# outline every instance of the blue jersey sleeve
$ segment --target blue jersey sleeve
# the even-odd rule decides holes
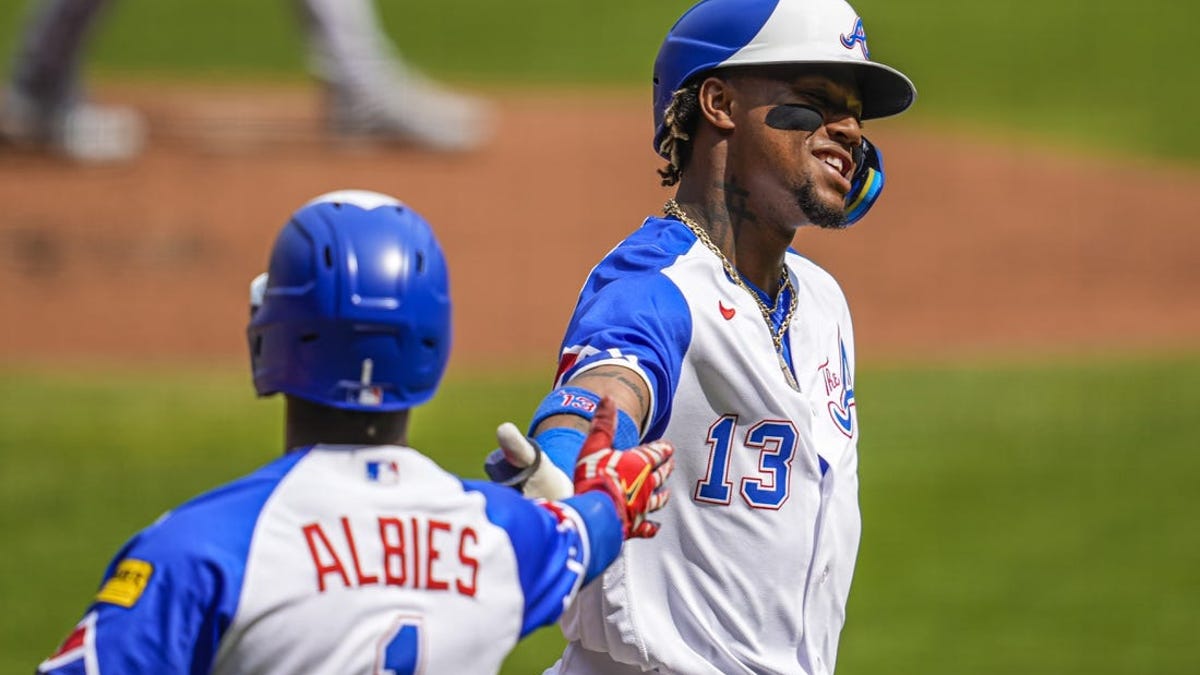
[[[209,673],[220,641],[236,612],[249,547],[259,512],[281,478],[304,453],[293,453],[252,475],[208,493],[178,508],[132,538],[115,556],[86,615],[56,653],[42,664],[38,672],[67,675],[73,673]]]
[[[488,520],[507,531],[516,556],[519,580],[525,603],[521,638],[540,627],[555,622],[581,586],[600,574],[618,555],[623,539],[621,522],[611,499],[605,495],[588,493],[557,502],[536,502],[526,499],[513,489],[487,482],[466,480],[464,488],[484,494]]]
[[[219,559],[204,561],[177,554],[165,554],[164,545],[152,531],[131,541],[115,558],[91,609],[95,616],[95,644],[96,658],[101,672],[201,673],[209,671],[219,639],[237,601],[221,592],[231,586],[240,589],[240,584],[230,582],[224,572],[227,565]]]
[[[689,346],[692,334],[691,314],[685,297],[675,283],[661,272],[694,244],[694,235],[675,221],[652,219],[637,232],[615,249],[593,270],[584,287],[564,337],[556,385],[564,384],[574,375],[598,365],[611,363],[630,367],[645,377],[653,398],[650,416],[642,435],[642,441],[660,437],[670,415],[670,404],[679,376],[683,357]]]

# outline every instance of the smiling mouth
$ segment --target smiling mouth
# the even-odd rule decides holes
[[[840,177],[848,181],[850,178],[853,167],[852,162],[842,155],[835,153],[818,151],[813,154],[824,164]]]

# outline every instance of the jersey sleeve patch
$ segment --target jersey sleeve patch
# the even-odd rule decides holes
[[[96,595],[96,602],[103,602],[129,608],[134,606],[141,597],[153,572],[153,565],[148,562],[132,558],[125,558],[118,563],[115,573],[108,580]]]
[[[96,613],[91,611],[81,620],[53,654],[40,664],[37,673],[52,673],[66,675],[85,675],[98,672],[98,668],[95,647],[95,635]]]

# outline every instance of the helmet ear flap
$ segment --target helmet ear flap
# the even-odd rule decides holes
[[[845,205],[846,217],[846,225],[851,225],[861,220],[878,199],[883,189],[885,180],[882,156],[878,148],[864,137],[859,147],[855,148],[852,152],[855,164],[855,172],[851,179],[851,188],[846,197]]]

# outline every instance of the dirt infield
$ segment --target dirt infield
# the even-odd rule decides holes
[[[335,188],[359,187],[397,194],[425,214],[439,232],[449,258],[456,304],[456,366],[551,361],[576,293],[592,263],[670,195],[657,184],[646,100],[627,93],[527,93],[498,100],[497,136],[483,151],[461,156],[336,144],[321,134],[315,93],[307,88],[172,88],[143,86],[105,89],[104,98],[133,103],[147,112],[153,135],[148,153],[126,166],[88,166],[0,151],[0,362],[92,359],[241,360],[247,281],[264,266],[271,237],[292,209],[313,195]],[[970,142],[884,121],[869,131],[886,153],[889,187],[877,211],[847,233],[801,231],[795,246],[839,277],[855,312],[860,354],[865,360],[946,354],[1197,346],[1200,342],[1200,224],[1188,196],[1200,192],[1200,172],[1136,163],[1063,158],[1037,148]]]

